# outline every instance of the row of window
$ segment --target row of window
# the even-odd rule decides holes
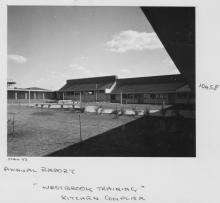
[[[166,93],[164,94],[156,94],[150,93],[152,94],[143,94],[143,98],[146,99],[168,99],[168,95],[170,95]],[[190,93],[179,93],[175,94],[171,94],[178,99],[182,99],[193,98],[193,95]],[[140,94],[123,94],[123,99],[137,99],[142,97],[142,95]],[[113,94],[112,97],[113,99]]]
[[[168,99],[168,94],[156,94],[150,93],[152,94],[143,94],[144,99]],[[178,100],[179,99],[183,99],[192,98],[193,96],[192,94],[188,93],[177,93],[176,95],[174,93],[174,97],[175,95]],[[123,99],[138,99],[143,96],[140,94],[123,94]],[[95,95],[96,93],[96,91],[83,91],[85,92],[81,92],[81,95]],[[70,96],[78,96],[80,95],[80,92],[66,92],[65,95]],[[98,90],[97,93],[105,93],[105,91],[103,90]]]
[[[167,99],[168,98],[168,94],[144,94],[144,99]]]
[[[143,97],[145,98],[143,99],[164,99],[168,98],[168,94],[142,94],[144,95],[140,94],[123,94],[123,99],[137,99]]]
[[[95,95],[95,93],[105,93],[105,91],[103,90],[99,90],[95,91],[85,91],[81,92],[81,95],[85,95],[83,94],[88,95]],[[79,96],[80,94],[80,92],[78,91],[74,91],[76,92],[73,91],[71,92],[65,92],[65,95],[70,96]]]
[[[144,94],[144,98],[149,99],[166,99],[168,98],[168,94]],[[185,99],[194,97],[191,95],[193,94],[187,93],[177,93],[176,96],[178,99]]]
[[[191,99],[195,98],[195,95],[191,93],[178,93],[177,96],[178,99]]]

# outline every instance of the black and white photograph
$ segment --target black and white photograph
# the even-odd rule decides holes
[[[11,203],[42,203],[89,202],[114,203],[218,203],[220,199],[219,193],[220,183],[220,147],[220,128],[218,114],[220,112],[219,47],[220,42],[219,13],[220,2],[216,0],[205,1],[187,0],[135,0],[1,0],[0,7],[0,88],[0,192],[0,202]]]
[[[8,5],[7,10],[7,157],[14,157],[178,157],[196,157],[196,94],[195,79],[196,62],[195,7],[182,6],[98,6]]]

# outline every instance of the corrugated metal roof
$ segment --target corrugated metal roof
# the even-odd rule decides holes
[[[183,86],[183,83],[171,83],[165,84],[162,83],[158,84],[145,84],[127,85],[116,85],[115,89],[112,92],[112,94],[120,94],[121,92],[124,93],[156,93],[156,92],[160,93],[164,93],[175,92],[179,87]]]
[[[102,83],[107,83],[115,81],[117,78],[117,76],[113,75],[111,76],[107,76],[97,77],[85,78],[75,79],[67,80],[67,83],[76,84],[90,84],[95,83],[93,84],[99,83],[97,84]]]
[[[99,89],[97,90],[103,90],[111,88],[111,87],[115,81],[117,82],[116,87],[113,89],[112,94],[117,94],[122,92],[127,93],[131,93],[164,92],[173,92],[177,89],[181,87],[185,84],[185,80],[183,79],[182,75],[178,74],[174,75],[156,76],[147,77],[129,78],[120,79],[116,79],[116,76],[112,76],[100,77],[90,78],[71,80],[67,80],[67,83],[58,91],[86,91]]]
[[[166,92],[172,92],[176,91],[176,89],[181,87],[185,84],[185,80],[183,79],[182,75],[178,74],[174,75],[154,76],[148,77],[128,78],[123,79],[119,79],[117,80],[117,84],[113,91],[112,90],[112,94],[118,94],[122,92],[127,93],[141,93]]]
[[[176,74],[172,75],[167,75],[155,76],[143,77],[129,78],[117,79],[117,83],[122,84],[151,84],[168,83],[176,83],[180,82],[180,83],[184,82],[185,84],[185,80],[183,78],[181,74]]]
[[[91,83],[89,84],[68,84],[68,83],[62,87],[59,91],[82,91],[97,90],[104,90],[110,88],[112,86],[113,82],[112,83],[102,84]]]
[[[115,81],[116,80],[116,76],[105,76],[101,77],[85,78],[79,79],[67,80],[67,83],[58,91],[81,91],[98,90],[103,90],[111,88],[111,87]]]

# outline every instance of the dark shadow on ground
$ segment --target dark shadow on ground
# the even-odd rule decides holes
[[[145,116],[124,125],[108,131],[84,141],[47,155],[51,157],[117,157],[186,157],[196,157],[195,126],[195,119],[192,119],[180,117],[161,117]]]
[[[195,112],[195,104],[176,104],[174,105],[173,105],[167,108],[166,110],[190,110]]]

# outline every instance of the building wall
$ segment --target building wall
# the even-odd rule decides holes
[[[17,99],[25,99],[25,92],[17,92]]]
[[[184,93],[185,92],[181,93],[177,93],[176,96],[176,102],[174,102],[180,104],[187,103],[194,103],[195,101],[194,95],[191,95],[193,94],[188,92]]]
[[[96,102],[106,101],[110,101],[110,95],[108,94],[98,92],[96,95],[94,92],[93,92],[89,94],[88,92],[81,92],[81,101],[84,102],[93,102],[98,101]],[[80,101],[80,94],[79,92],[75,93],[77,92],[57,92],[57,99],[60,100],[67,100]]]
[[[45,99],[56,99],[56,95],[55,92],[45,92]]]
[[[8,90],[7,93],[7,98],[9,103],[10,103],[17,100],[20,102],[25,103],[29,102],[29,92],[27,91],[20,91],[12,90]],[[55,99],[55,94],[52,92],[43,92],[35,91],[31,91],[30,94],[30,100],[48,100]],[[44,98],[43,96],[44,93]]]
[[[193,96],[190,96],[190,93],[186,93],[182,92],[184,93],[154,93],[136,94],[123,94],[122,98],[123,104],[166,104],[174,104],[178,103],[180,104],[187,103],[191,103],[194,101]],[[121,101],[121,95],[119,94],[112,94],[111,97],[111,102],[114,103],[120,103]]]
[[[20,99],[16,100],[12,99],[8,99],[7,102],[9,104],[25,104],[29,103],[29,99]],[[32,99],[31,98],[30,103],[42,103],[46,101],[46,100],[40,99]],[[48,102],[50,100],[48,99],[47,99]]]
[[[15,99],[15,92],[13,91],[7,91],[7,98],[13,100]]]
[[[168,95],[166,94],[151,94],[145,93],[147,94],[123,94],[122,98],[123,104],[162,104],[163,102],[168,103]],[[111,97],[111,102],[116,103],[120,103],[121,101],[121,95],[119,94],[112,94]]]
[[[166,93],[161,93],[153,94],[155,93],[151,93],[149,94],[144,94],[144,103],[146,104],[150,103],[148,104],[168,104],[169,102],[169,95]]]

